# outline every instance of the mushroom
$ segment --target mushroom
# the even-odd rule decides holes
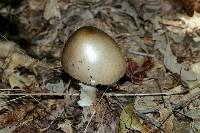
[[[61,61],[65,72],[74,78],[82,82],[81,86],[83,91],[80,92],[92,93],[96,95],[96,89],[95,85],[108,85],[113,83],[119,80],[124,74],[126,70],[126,62],[125,57],[117,43],[106,33],[94,27],[90,26],[87,26],[80,28],[73,33],[69,38],[63,50],[62,57]],[[91,102],[84,104],[81,100],[78,102],[80,106],[87,106],[91,105],[95,97],[87,99]],[[81,93],[81,98],[83,96]]]

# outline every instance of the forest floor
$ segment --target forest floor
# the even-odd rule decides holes
[[[91,0],[4,0],[0,2],[0,79],[0,133],[99,133],[127,133],[131,132],[154,133],[200,133],[200,36],[200,15],[198,12],[198,2],[195,0],[186,1],[182,0]],[[97,97],[96,102],[93,106],[87,107],[81,107],[76,103],[80,98],[80,86],[78,81],[74,79],[64,72],[60,61],[62,50],[69,37],[74,31],[83,26],[93,26],[102,30],[112,37],[120,46],[126,54],[127,62],[127,70],[123,78],[116,83],[108,86],[97,85]]]

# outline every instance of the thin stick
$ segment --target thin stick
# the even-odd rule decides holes
[[[163,96],[178,95],[182,95],[188,93],[188,91],[184,91],[186,92],[169,93],[104,93],[104,95],[109,96],[118,96],[123,97],[138,96]],[[78,96],[81,94],[77,93],[72,94],[62,93],[22,93],[6,94],[0,93],[0,96],[67,96],[65,95],[72,96]]]
[[[132,93],[126,94],[120,93],[122,94],[118,93],[105,93],[106,96],[117,96],[124,97],[139,96],[165,96],[178,95],[182,95],[188,93],[188,91],[184,91],[186,92],[171,93],[138,93],[130,94]]]
[[[88,122],[88,124],[87,124],[83,133],[87,133],[87,130],[92,120],[92,119],[94,116],[96,112],[95,110],[93,113],[92,111],[92,114]]]
[[[0,91],[19,91],[19,90],[23,91],[23,89],[0,89]]]
[[[6,37],[4,37],[1,33],[0,35],[3,39],[4,38],[7,42],[8,41]]]
[[[25,97],[27,96],[23,96],[10,100],[3,102],[0,103],[0,107],[6,104],[11,102],[16,101]]]
[[[149,54],[141,52],[130,50],[128,50],[129,55],[130,54],[134,54],[137,55],[150,57],[154,58],[156,56],[152,54]]]
[[[79,96],[79,93],[70,94],[64,93],[21,93],[7,94],[3,93],[5,94],[1,93],[0,92],[0,96],[67,96],[65,95],[74,96]]]

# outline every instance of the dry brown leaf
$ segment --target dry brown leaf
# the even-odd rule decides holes
[[[7,126],[15,122],[19,122],[30,112],[35,108],[35,105],[32,103],[27,103],[23,105],[21,105],[15,109],[15,110],[4,113],[0,115],[0,128],[6,127]]]
[[[69,120],[65,120],[65,122],[61,124],[58,124],[58,128],[62,128],[60,129],[66,133],[73,133],[72,124],[71,126],[71,121]]]
[[[172,133],[173,126],[173,122],[174,116],[171,111],[170,109],[162,108],[163,109],[159,110],[160,116],[159,121],[160,119],[161,123],[164,121],[163,125],[164,129],[163,128],[164,132],[165,133]]]
[[[16,87],[22,89],[25,87],[27,87],[31,85],[35,80],[34,76],[32,75],[33,76],[30,75],[26,77],[22,75],[21,76],[19,72],[17,73],[11,73],[13,74],[9,75],[8,80],[10,85],[12,89]]]
[[[47,0],[45,7],[44,13],[44,17],[47,21],[48,20],[54,17],[61,18],[61,14],[59,8],[59,6],[57,0]]]
[[[37,127],[35,127],[37,126],[32,123],[27,123],[22,125],[21,125],[17,127],[16,128],[13,132],[12,130],[12,133],[41,133]]]
[[[191,81],[196,80],[196,76],[191,70],[187,70],[187,67],[183,64],[179,64],[176,59],[178,58],[174,56],[172,52],[169,44],[168,43],[166,50],[164,54],[164,63],[167,69],[169,69],[171,72],[180,74],[180,75],[183,81],[184,80]]]

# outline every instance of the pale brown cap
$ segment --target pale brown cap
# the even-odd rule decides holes
[[[94,27],[88,26],[86,26],[79,29],[72,34],[68,40],[63,50],[62,59],[62,64],[65,71],[66,72],[70,75],[76,79],[88,84],[97,85],[97,84],[106,85],[111,84],[115,82],[121,78],[124,74],[126,70],[126,63],[125,58],[121,50],[114,40],[104,32]]]

